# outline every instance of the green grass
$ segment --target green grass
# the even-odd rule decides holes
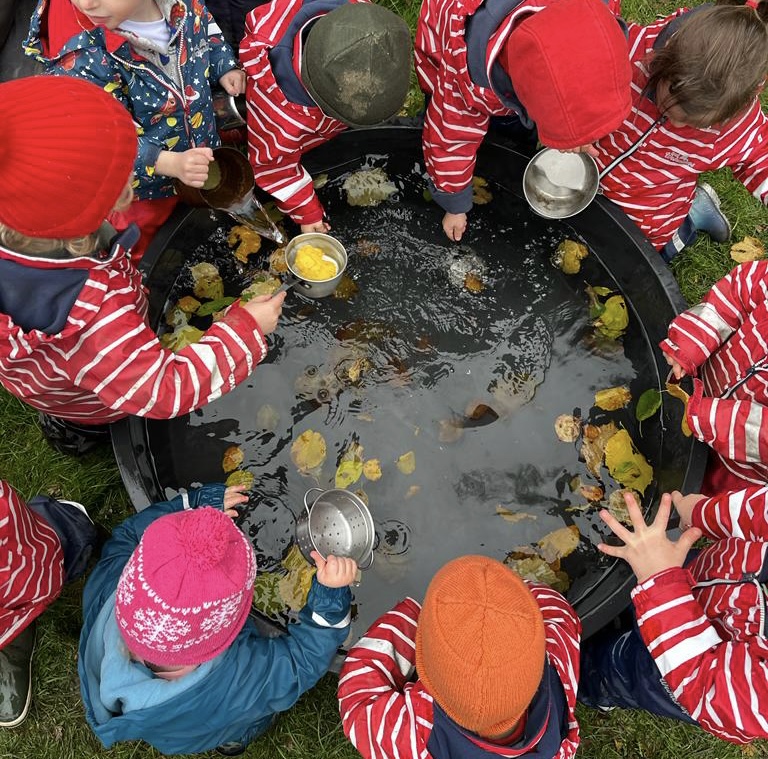
[[[94,756],[121,759],[160,757],[159,753],[142,743],[127,743],[105,751],[86,725],[79,695],[76,666],[82,583],[67,587],[60,598],[40,619],[34,670],[34,700],[28,720],[17,729],[0,731],[0,759],[89,759]],[[60,455],[49,449],[36,425],[36,414],[7,394],[0,392],[0,476],[12,483],[26,498],[41,492],[85,502],[94,518],[112,527],[132,511],[108,448],[78,460]],[[605,715],[583,707],[578,710],[583,739],[580,756],[590,759],[736,759],[768,756],[768,744],[763,742],[744,749],[721,741],[696,728],[637,712],[617,710]],[[329,675],[292,710],[280,717],[274,729],[248,749],[247,756],[265,759],[354,758],[358,755],[341,733],[335,702],[335,676]],[[688,303],[697,302],[710,286],[733,267],[728,244],[718,245],[704,237],[675,260],[672,268]],[[734,241],[751,234],[765,240],[768,214],[727,171],[706,176],[721,196],[724,210],[734,224]],[[652,2],[648,0],[624,0],[624,12],[629,17],[646,23],[678,6],[673,2]],[[419,5],[407,0],[386,0],[387,5],[403,15],[413,30]],[[413,93],[410,110],[418,110],[419,96]]]

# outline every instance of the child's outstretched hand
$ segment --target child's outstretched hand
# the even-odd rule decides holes
[[[316,564],[317,570],[316,576],[319,583],[330,588],[339,588],[347,586],[351,584],[355,581],[357,574],[357,564],[353,559],[349,558],[337,557],[329,554],[326,560],[316,551],[312,551],[310,555]]]
[[[226,488],[224,495],[223,509],[225,514],[234,519],[238,516],[237,506],[248,501],[248,497],[245,493],[249,487],[245,485],[234,485]]]
[[[666,534],[672,503],[670,494],[664,493],[656,517],[650,525],[646,525],[639,505],[633,495],[625,494],[625,499],[634,532],[630,532],[607,510],[601,510],[600,517],[616,536],[624,542],[625,546],[612,546],[602,543],[597,546],[600,551],[608,555],[626,560],[630,564],[639,584],[661,571],[674,567],[682,567],[689,551],[702,534],[700,529],[693,527],[686,530],[676,542],[670,541]]]
[[[331,228],[330,224],[325,221],[326,220],[322,220],[311,224],[302,224],[300,228],[302,233],[316,232],[321,233],[328,233]]]
[[[240,303],[241,307],[248,311],[256,321],[263,334],[267,335],[275,330],[282,311],[282,306],[286,296],[286,292],[284,291],[275,295],[263,295],[255,297],[245,303]]]
[[[684,496],[680,491],[673,491],[671,494],[673,504],[680,518],[680,524],[683,529],[692,526],[692,513],[696,505],[706,497],[702,494],[698,493]]]
[[[246,76],[245,72],[240,69],[232,69],[226,73],[219,79],[219,83],[224,90],[229,94],[235,96],[239,95],[245,92]]]
[[[462,213],[458,214],[446,213],[443,218],[442,224],[444,231],[449,239],[457,242],[460,241],[467,227],[467,213]]]

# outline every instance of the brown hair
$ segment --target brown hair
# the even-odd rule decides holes
[[[702,127],[727,122],[748,107],[763,87],[768,69],[768,0],[761,0],[755,7],[745,6],[743,0],[717,0],[715,6],[695,10],[685,17],[662,48],[654,52],[649,67],[648,91],[657,92],[661,83],[667,84],[670,97],[665,106],[676,105],[684,111],[690,125]]]
[[[48,257],[56,257],[49,255],[64,250],[72,257],[89,256],[98,250],[100,245],[100,239],[97,232],[84,237],[64,240],[60,239],[36,238],[30,237],[16,231],[0,222],[0,244],[17,252],[31,256]]]

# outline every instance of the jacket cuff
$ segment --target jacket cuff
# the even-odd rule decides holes
[[[678,362],[688,376],[695,376],[698,368],[696,364],[685,355],[677,344],[668,337],[660,342],[659,346],[664,354],[669,356]]]
[[[330,588],[320,584],[314,576],[304,611],[309,614],[313,622],[323,627],[343,628],[349,625],[351,620],[350,612],[351,598],[351,592],[348,586],[341,588]]]
[[[680,567],[672,567],[661,571],[635,586],[631,592],[631,597],[636,609],[638,618],[648,611],[658,609],[660,604],[670,600],[691,594],[694,583],[693,577],[687,569]]]
[[[223,511],[224,507],[224,494],[226,489],[226,485],[222,483],[210,483],[189,491],[190,502],[192,508],[199,508],[209,506]]]
[[[445,211],[453,214],[468,213],[472,208],[472,199],[473,189],[471,184],[459,192],[453,193],[445,192],[437,189],[432,181],[428,180],[428,186],[429,190],[436,203]]]

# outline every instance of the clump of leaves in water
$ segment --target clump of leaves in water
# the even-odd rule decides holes
[[[474,176],[472,182],[472,200],[474,205],[483,205],[488,203],[494,198],[491,192],[488,188],[488,182],[483,178],[478,176]]]
[[[632,398],[628,387],[624,386],[617,386],[597,391],[595,394],[595,406],[606,411],[611,411],[623,408],[629,404]]]
[[[227,240],[228,244],[234,248],[234,255],[237,260],[246,263],[249,256],[258,252],[261,248],[262,240],[258,233],[252,229],[243,225],[235,225],[231,229],[228,235]]]
[[[568,239],[566,239],[558,245],[552,258],[552,263],[559,268],[566,274],[575,274],[579,272],[581,267],[581,261],[588,256],[589,252],[587,248],[584,244]]]
[[[189,268],[193,279],[193,289],[194,295],[200,298],[215,300],[224,297],[224,286],[222,278],[217,267],[211,263],[205,262],[201,262]]]
[[[350,206],[375,206],[387,199],[393,194],[397,192],[397,187],[389,181],[388,176],[382,168],[360,170],[353,173],[344,180],[343,187],[347,194],[347,201]]]
[[[599,286],[594,287],[587,285],[586,290],[589,301],[589,313],[598,334],[609,339],[616,340],[623,336],[629,322],[628,310],[623,296],[615,293],[610,288]]]

